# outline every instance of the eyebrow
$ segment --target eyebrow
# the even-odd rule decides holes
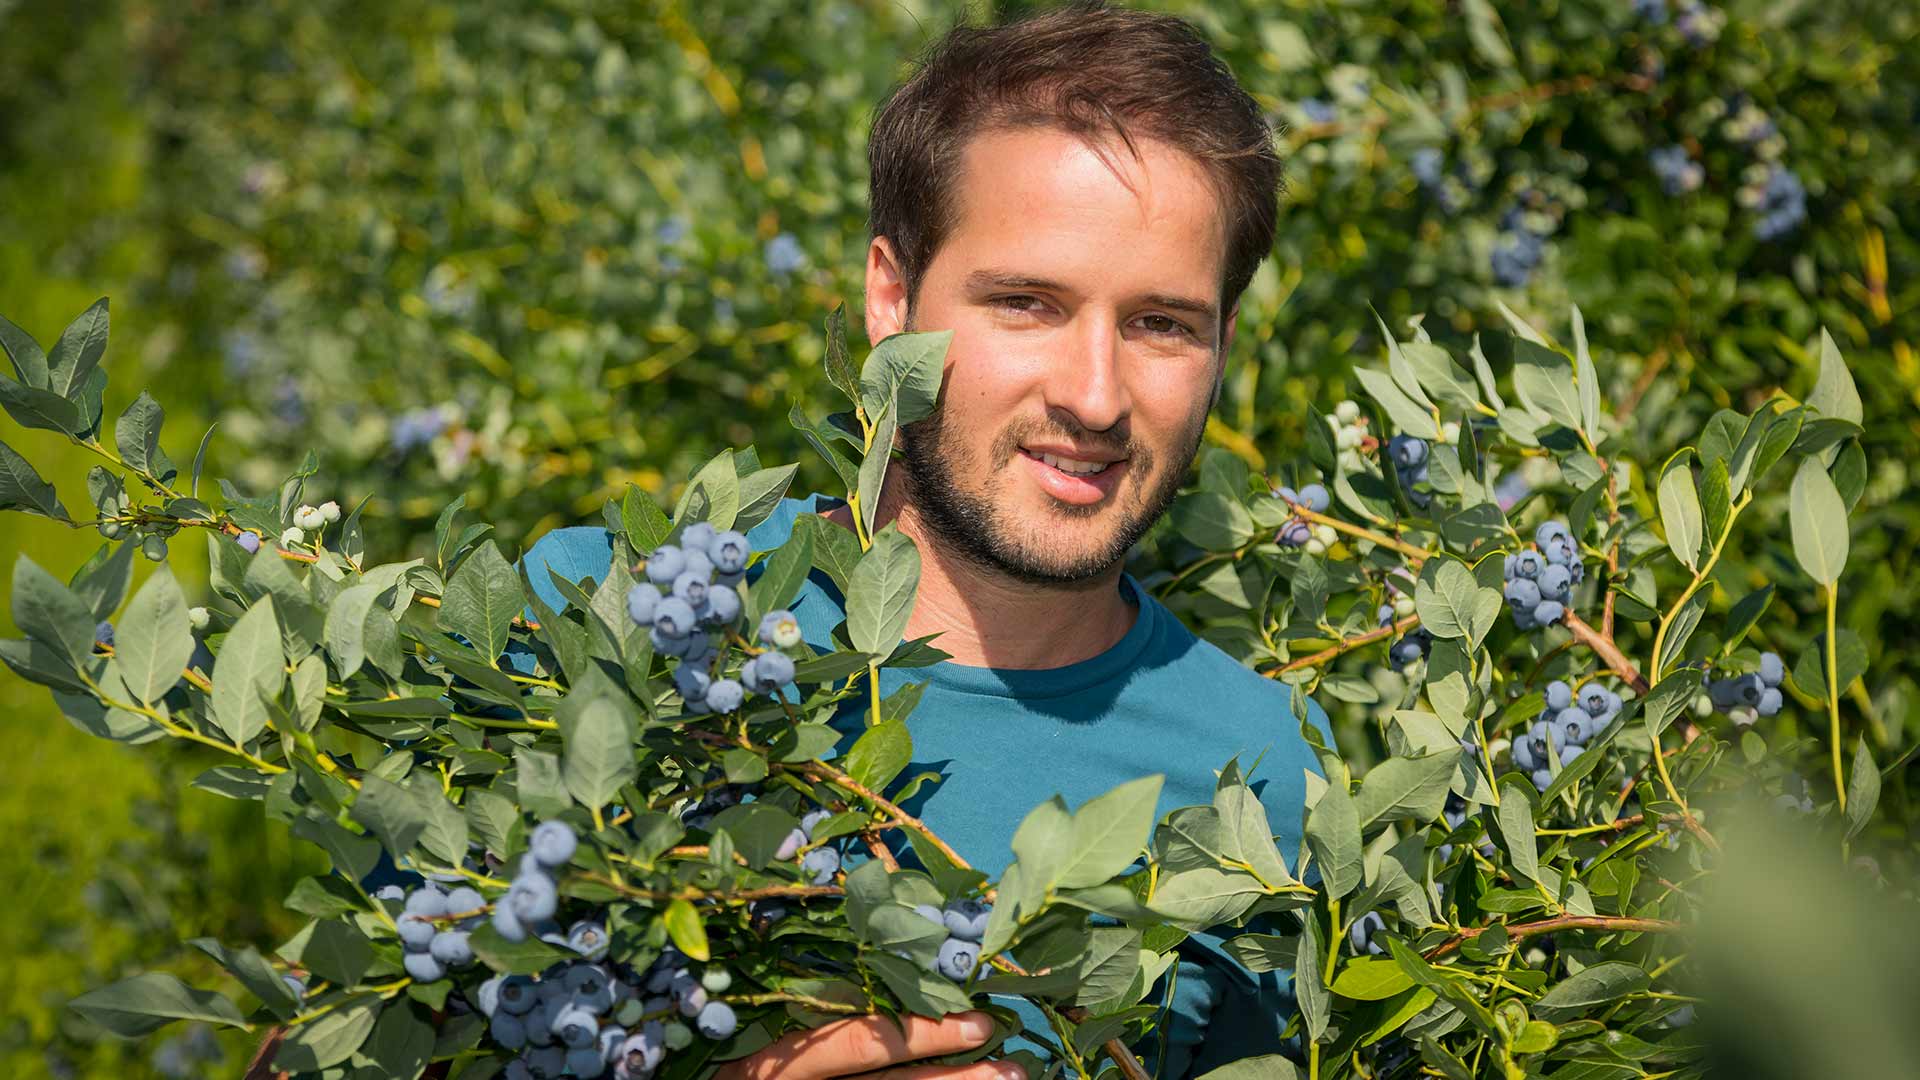
[[[977,270],[968,274],[964,280],[965,286],[971,290],[999,288],[1040,290],[1056,292],[1071,292],[1064,284],[1047,279],[994,270]],[[1149,304],[1198,315],[1212,323],[1217,322],[1215,306],[1208,302],[1192,298],[1168,294],[1150,294],[1142,298]]]

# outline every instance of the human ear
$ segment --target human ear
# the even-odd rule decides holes
[[[905,331],[908,321],[908,295],[901,265],[891,242],[886,236],[876,236],[870,244],[865,274],[865,323],[869,343],[876,343],[887,337]]]

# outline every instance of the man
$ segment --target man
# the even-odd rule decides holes
[[[902,432],[877,515],[916,540],[924,566],[907,638],[933,633],[950,660],[925,669],[884,672],[882,690],[929,682],[908,721],[917,760],[902,774],[939,773],[908,805],[979,868],[997,876],[1025,812],[1059,792],[1073,806],[1129,778],[1165,773],[1161,810],[1209,801],[1217,770],[1233,757],[1252,765],[1284,855],[1298,851],[1306,771],[1319,772],[1291,714],[1288,692],[1196,638],[1122,570],[1125,554],[1168,507],[1189,470],[1234,337],[1238,297],[1272,243],[1280,167],[1262,114],[1190,26],[1174,18],[1080,4],[1004,27],[954,29],[878,113],[870,142],[872,238],[866,266],[866,332],[872,342],[911,328],[954,331],[936,414]],[[1141,1047],[1170,1078],[1275,1047],[1293,1009],[1283,973],[1250,976],[1219,953],[1219,936],[1197,935],[1181,963],[1161,1043]],[[909,1063],[979,1045],[991,1030],[980,1013],[938,1020],[853,1019],[792,1036],[722,1071],[725,1078],[875,1076],[977,1080],[1022,1074],[1004,1063],[942,1068]],[[599,529],[554,533],[529,552],[538,588],[542,563],[573,577],[606,573],[608,541]],[[818,574],[794,605],[808,643],[825,651],[844,612],[831,582]],[[852,527],[843,502],[789,499],[749,536],[759,550],[783,543],[801,512]],[[843,730],[857,736],[862,719],[849,712]]]

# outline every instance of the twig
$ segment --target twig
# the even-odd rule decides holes
[[[1645,694],[1649,688],[1648,683],[1610,636],[1601,633],[1581,619],[1569,609],[1563,616],[1564,623],[1579,643],[1587,647],[1602,659],[1612,671],[1624,680],[1639,694]]]
[[[1565,929],[1582,929],[1608,931],[1669,933],[1682,931],[1683,926],[1676,921],[1626,917],[1582,916],[1570,915],[1529,923],[1505,926],[1508,938],[1513,941]],[[1431,962],[1454,952],[1468,938],[1476,936],[1486,928],[1478,928],[1474,932],[1457,934],[1425,953],[1425,958]]]
[[[1415,614],[1383,627],[1340,640],[1333,645],[1309,656],[1292,660],[1263,674],[1273,677],[1292,671],[1321,664],[1345,653],[1391,636],[1409,631],[1420,623],[1419,615]]]

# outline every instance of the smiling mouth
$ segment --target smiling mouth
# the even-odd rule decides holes
[[[1035,453],[1022,448],[1021,453],[1070,476],[1095,476],[1107,471],[1115,462],[1082,461],[1049,453]]]

